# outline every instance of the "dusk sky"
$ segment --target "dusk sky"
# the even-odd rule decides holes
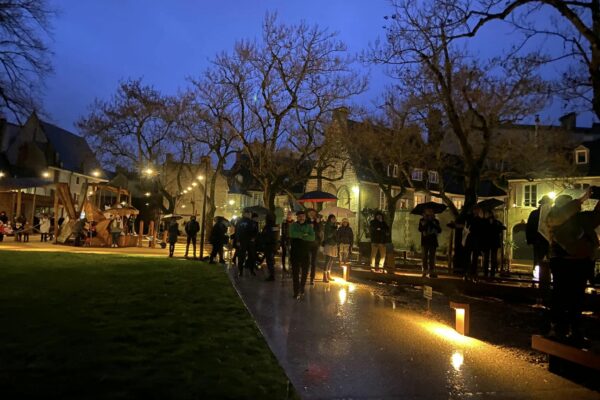
[[[100,1],[54,0],[59,13],[53,24],[54,36],[50,46],[53,51],[54,74],[47,79],[44,101],[44,108],[52,121],[68,129],[74,130],[74,122],[88,111],[95,98],[107,98],[113,94],[120,79],[142,77],[145,83],[152,84],[165,93],[174,93],[187,85],[185,77],[196,76],[208,65],[208,60],[218,52],[231,49],[235,41],[242,38],[257,38],[266,12],[277,11],[281,21],[292,23],[304,20],[339,32],[340,38],[347,43],[351,52],[360,52],[382,32],[383,16],[391,12],[388,0],[218,0],[179,0],[175,1],[143,0],[104,0]],[[355,101],[361,104],[369,104],[378,96],[389,81],[378,67],[364,69],[370,77],[370,90]],[[485,29],[474,44],[475,49],[484,55],[496,46],[488,46],[504,38],[509,41],[507,29],[499,29],[497,25]],[[563,111],[556,103],[547,114],[548,122],[554,122]]]

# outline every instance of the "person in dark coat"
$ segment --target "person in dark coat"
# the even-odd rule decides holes
[[[435,216],[434,210],[428,208],[425,209],[422,217],[419,222],[419,231],[421,234],[422,268],[422,276],[426,277],[428,273],[430,278],[436,278],[437,276],[435,272],[436,252],[438,245],[438,236],[441,232],[441,229],[439,221]]]
[[[388,225],[384,220],[384,216],[382,212],[377,212],[374,219],[370,223],[371,253],[371,268],[376,271],[380,271],[379,264],[383,266],[385,265],[386,251],[386,244],[389,243],[390,229]],[[378,252],[379,254],[379,263],[376,264]]]
[[[197,221],[195,216],[191,216],[189,221],[185,225],[185,231],[187,238],[186,245],[185,258],[188,258],[190,243],[193,245],[193,258],[196,259],[196,248],[197,234],[200,230],[200,226]]]
[[[491,211],[486,211],[486,217],[484,225],[484,234],[482,250],[483,250],[483,267],[484,277],[490,277],[494,278],[498,268],[498,252],[502,245],[503,239],[503,232],[506,228],[500,221],[496,219],[494,213]]]
[[[330,214],[328,217],[323,230],[324,233],[323,238],[324,253],[326,261],[325,263],[323,277],[323,282],[328,283],[331,279],[331,269],[338,257],[338,249],[337,232],[338,228],[337,226],[335,214]]]
[[[310,270],[310,285],[314,285],[314,281],[316,274],[316,268],[319,250],[322,243],[322,235],[323,235],[321,222],[320,217],[315,209],[310,209],[307,214],[306,223],[311,224],[315,235],[312,243],[309,250]]]
[[[169,253],[169,257],[173,257],[175,248],[175,244],[177,243],[179,234],[180,234],[179,230],[179,226],[175,218],[172,218],[168,226],[168,233]]]
[[[2,242],[4,238],[4,233],[6,229],[8,231],[7,226],[8,228],[8,217],[5,212],[6,211],[2,211],[1,213],[0,211],[0,242]]]
[[[348,262],[352,249],[354,236],[353,231],[351,227],[347,218],[343,218],[341,225],[338,229],[336,234],[337,236],[337,241],[339,245],[340,259],[341,262],[344,263]]]
[[[481,256],[483,248],[483,240],[485,229],[485,220],[483,217],[483,211],[480,207],[476,206],[472,209],[472,214],[466,218],[466,225],[468,232],[465,242],[465,246],[467,254],[467,268],[465,272],[465,280],[477,281],[479,257]]]
[[[281,224],[281,235],[280,233],[281,241],[281,257],[282,269],[285,273],[287,271],[286,260],[289,252],[290,242],[289,233],[289,229],[290,225],[294,222],[292,212],[288,212],[286,220]]]
[[[245,209],[243,215],[236,225],[235,234],[237,249],[237,257],[239,273],[239,277],[243,276],[243,271],[245,265],[249,270],[252,275],[256,275],[255,271],[256,265],[256,240],[258,233],[258,224],[251,218],[253,214]]]
[[[528,218],[526,228],[526,238],[527,244],[533,246],[533,267],[540,267],[543,261],[548,257],[550,245],[547,239],[543,235],[539,233],[539,224],[541,208],[543,205],[551,203],[551,199],[547,196],[543,196],[539,203],[539,207],[531,212]]]
[[[223,217],[217,216],[214,220],[215,222],[212,228],[209,240],[212,246],[212,250],[210,255],[209,264],[215,264],[214,258],[218,255],[219,259],[219,263],[224,264],[224,253],[223,248],[227,243],[228,238],[227,233],[227,224]]]
[[[593,279],[593,274],[596,254],[599,247],[599,240],[595,230],[600,224],[600,200],[592,211],[581,211],[582,203],[590,198],[591,193],[589,189],[581,198],[573,200],[570,196],[562,195],[556,198],[554,207],[550,211],[545,221],[549,229],[552,240],[550,244],[550,266],[553,277],[553,287],[551,313],[552,327],[551,336],[561,341],[565,341],[577,347],[588,348],[591,342],[584,337],[581,325],[581,316],[587,281]]]
[[[277,234],[279,230],[278,226],[276,224],[275,217],[272,213],[268,213],[266,217],[266,221],[261,234],[261,243],[265,258],[269,275],[266,279],[266,281],[275,281],[275,254],[277,250],[277,245],[278,241]]]

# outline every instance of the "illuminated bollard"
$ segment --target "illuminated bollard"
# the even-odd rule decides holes
[[[470,331],[470,305],[466,303],[462,303],[450,302],[450,307],[455,310],[455,330],[459,333],[465,336],[468,336]]]
[[[349,277],[349,266],[347,265],[343,265],[342,268],[342,272],[343,272],[342,276],[343,280],[347,282]]]

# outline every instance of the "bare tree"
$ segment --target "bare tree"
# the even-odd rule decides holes
[[[238,137],[244,152],[249,159],[251,173],[259,183],[263,191],[265,205],[273,211],[276,194],[292,187],[299,182],[307,178],[306,163],[315,157],[324,140],[324,133],[332,111],[340,106],[352,96],[363,91],[366,82],[350,69],[350,60],[346,55],[346,46],[336,39],[336,35],[316,26],[310,26],[304,23],[289,26],[277,23],[275,15],[267,15],[263,25],[262,41],[255,43],[242,41],[237,43],[232,53],[218,55],[214,61],[215,72],[212,76],[213,82],[227,89],[235,100],[230,109],[228,122]]]
[[[491,21],[503,20],[513,25],[523,34],[522,41],[513,49],[521,51],[532,38],[541,37],[562,42],[562,52],[551,55],[549,62],[567,59],[575,61],[568,66],[559,83],[562,95],[568,100],[583,100],[596,115],[600,118],[600,1],[596,0],[569,1],[559,0],[482,0],[475,1],[465,0],[451,2],[442,0],[443,5],[451,4],[454,11],[454,20],[461,28],[454,33],[454,37],[467,37],[474,36]]]
[[[46,0],[0,0],[0,53],[0,107],[11,112],[18,120],[35,110],[39,110],[39,103],[37,98],[40,94],[43,78],[53,70],[49,58],[50,52],[46,44],[50,30],[50,18],[55,14]]]
[[[387,65],[391,74],[398,79],[397,90],[412,109],[416,122],[420,119],[424,132],[426,119],[421,117],[424,110],[438,109],[440,116],[437,130],[444,136],[438,140],[437,159],[442,160],[443,149],[449,142],[454,144],[460,156],[459,170],[465,194],[464,212],[468,212],[476,202],[479,187],[497,128],[503,124],[514,122],[534,114],[544,105],[547,99],[544,82],[536,73],[538,65],[533,59],[514,57],[498,58],[482,61],[476,59],[466,52],[457,40],[452,38],[461,27],[454,22],[454,7],[435,1],[420,2],[417,6],[413,1],[393,1],[394,13],[387,26],[385,42],[377,44],[369,54],[372,61]],[[451,207],[451,201],[445,196],[444,201]]]
[[[179,194],[183,191],[181,173],[186,164],[190,166],[192,159],[191,147],[181,138],[181,117],[186,112],[187,103],[179,98],[163,95],[151,86],[144,85],[141,80],[129,80],[121,83],[113,97],[107,101],[97,99],[92,106],[89,115],[80,119],[77,125],[106,165],[120,165],[138,173],[140,177],[148,178],[155,186],[155,191],[169,204],[164,206],[162,201],[157,202],[163,211],[170,213],[174,211]],[[164,164],[168,154],[177,153],[178,159],[175,174],[160,174],[160,166]],[[172,192],[166,189],[173,183],[166,180],[176,179],[176,184],[179,190]]]

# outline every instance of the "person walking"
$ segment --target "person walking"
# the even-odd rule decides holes
[[[551,329],[550,336],[560,341],[565,341],[577,347],[588,348],[591,342],[584,336],[581,325],[581,314],[584,301],[586,283],[593,278],[595,255],[599,247],[599,241],[595,230],[600,224],[600,200],[592,211],[581,211],[582,203],[590,198],[591,193],[589,189],[581,198],[572,200],[571,196],[561,195],[556,198],[554,207],[550,210],[546,219],[546,223],[550,231],[550,266],[553,277],[553,287],[551,313]]]
[[[281,250],[281,255],[282,271],[285,272],[287,271],[286,260],[289,253],[290,243],[289,232],[289,228],[293,222],[293,213],[288,211],[286,219],[281,226],[281,232],[280,236],[281,238],[280,242]]]
[[[307,223],[311,224],[314,232],[314,238],[309,250],[310,272],[310,285],[314,285],[314,281],[316,274],[316,267],[318,259],[319,248],[322,242],[322,227],[320,217],[315,209],[309,209],[308,212],[308,218],[306,219]]]
[[[214,224],[212,228],[209,240],[212,246],[212,248],[209,260],[210,265],[215,263],[214,259],[218,256],[219,263],[224,264],[224,252],[223,248],[226,244],[228,239],[227,232],[228,227],[223,217],[217,216],[214,220]]]
[[[179,228],[179,226],[176,219],[175,218],[171,218],[170,222],[167,229],[168,229],[169,256],[169,257],[173,257],[174,255],[175,246],[178,240],[178,237],[180,233]]]
[[[7,216],[5,211],[1,211],[0,214],[0,242],[2,242],[4,238],[5,233],[7,234],[10,229],[9,230],[8,220],[9,222],[8,216]]]
[[[553,201],[546,195],[540,199],[538,208],[532,211],[529,215],[526,226],[526,238],[527,244],[533,246],[533,267],[541,267],[543,262],[549,256],[550,245],[547,239],[539,232],[541,208],[545,205],[550,203]]]
[[[486,211],[485,214],[486,217],[483,230],[484,235],[482,248],[483,252],[483,267],[484,277],[489,277],[494,278],[498,269],[498,252],[502,245],[503,237],[503,232],[506,228],[500,221],[496,219],[493,211]]]
[[[335,261],[338,257],[337,224],[335,215],[331,214],[327,217],[327,221],[324,226],[323,244],[324,248],[325,262],[323,276],[323,282],[328,283],[331,279],[331,269]]]
[[[305,211],[298,211],[296,214],[296,221],[290,225],[290,230],[289,235],[291,243],[290,260],[292,269],[293,287],[293,298],[298,299],[304,294],[304,290],[308,275],[308,270],[310,266],[310,252],[315,238],[315,234],[312,223],[307,222]]]
[[[422,268],[422,277],[426,277],[427,275],[431,278],[436,278],[437,276],[435,271],[436,257],[436,252],[438,245],[438,236],[441,232],[441,229],[439,221],[435,216],[434,210],[430,208],[426,208],[419,222],[419,231],[421,234]]]
[[[269,212],[266,217],[265,224],[261,233],[261,244],[263,249],[268,271],[268,276],[265,281],[275,281],[275,254],[277,250],[277,233],[279,229],[276,224],[275,215]]]
[[[50,220],[47,214],[43,214],[41,219],[39,228],[40,232],[40,238],[41,242],[47,242],[50,230],[50,226],[51,226]]]
[[[251,275],[256,275],[255,271],[256,265],[256,240],[258,233],[258,224],[252,220],[252,211],[244,210],[242,218],[238,222],[236,226],[235,234],[238,251],[236,253],[238,263],[239,277],[243,276],[243,271],[244,267],[249,268]]]
[[[193,258],[196,259],[196,248],[197,234],[200,230],[200,226],[197,221],[195,216],[191,216],[189,221],[185,223],[184,229],[187,237],[186,242],[186,248],[184,257],[188,259],[190,243],[193,247]]]
[[[341,225],[336,232],[338,245],[339,245],[340,260],[342,263],[346,263],[349,261],[349,257],[352,251],[353,242],[354,236],[353,231],[351,227],[347,218],[343,218]]]
[[[389,227],[384,220],[384,216],[382,212],[377,212],[374,219],[370,223],[371,253],[371,269],[376,272],[380,272],[379,264],[385,267],[386,249],[386,245],[389,241],[390,231]],[[379,262],[377,262],[377,256],[379,253]]]

